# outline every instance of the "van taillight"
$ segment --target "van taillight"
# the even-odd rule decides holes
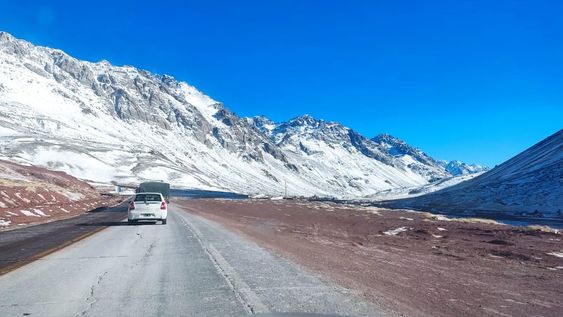
[[[129,210],[133,210],[135,209],[135,205],[134,201],[131,201],[129,204]]]
[[[165,210],[167,207],[166,202],[164,201],[162,201],[160,209],[163,210]]]

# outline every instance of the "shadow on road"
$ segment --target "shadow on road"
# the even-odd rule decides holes
[[[133,224],[130,224],[126,221],[105,221],[101,222],[85,223],[80,224],[76,224],[76,226],[88,226],[101,227],[122,226],[136,226],[149,225],[153,225],[157,224],[157,221],[151,221],[137,222]]]
[[[106,207],[108,206],[99,207],[95,209],[88,211],[88,213],[98,213],[103,212],[112,213],[127,212],[127,204],[123,204],[116,207]]]

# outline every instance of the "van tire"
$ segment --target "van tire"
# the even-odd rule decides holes
[[[167,219],[162,219],[162,224],[165,225],[166,225],[167,221]]]

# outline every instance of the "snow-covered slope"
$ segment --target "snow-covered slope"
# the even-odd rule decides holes
[[[563,218],[563,129],[552,135],[499,166],[472,179],[430,194],[414,198],[388,202],[391,206],[414,208],[424,210],[447,212],[463,214],[477,214],[491,216],[526,216],[556,218]]]
[[[448,177],[420,186],[394,188],[380,191],[365,197],[364,198],[372,202],[375,201],[379,201],[399,199],[415,197],[434,192],[460,183],[471,179],[478,176],[483,173],[475,173],[471,174],[466,174]]]
[[[266,118],[240,118],[216,101],[189,85],[166,75],[156,75],[130,66],[116,67],[105,61],[94,63],[78,60],[59,50],[36,46],[0,31],[0,157],[50,167],[87,180],[102,182],[115,181],[125,183],[159,179],[171,182],[174,186],[226,190],[252,194],[259,193],[278,195],[283,193],[286,182],[289,195],[316,195],[342,197],[362,196],[386,189],[425,185],[429,181],[451,176],[433,160],[425,162],[409,155],[397,157],[354,131],[335,123],[320,121],[306,116],[281,124],[275,124]]]
[[[385,153],[397,159],[409,164],[410,168],[418,170],[422,173],[425,172],[429,177],[429,181],[432,182],[442,179],[447,176],[451,176],[449,174],[440,163],[420,150],[411,146],[402,140],[388,134],[381,134],[370,140],[377,144],[378,148]]]

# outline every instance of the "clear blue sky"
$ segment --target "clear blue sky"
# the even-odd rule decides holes
[[[237,1],[154,1],[149,4],[111,1],[0,1],[0,29],[35,43],[61,49],[78,58],[94,61],[105,59],[117,65],[129,64],[158,73],[166,73],[194,85],[241,116],[264,114],[279,122],[305,113],[328,120],[338,121],[369,137],[384,132],[397,136],[437,158],[450,160],[455,159],[492,166],[507,159],[563,127],[563,1],[496,1],[492,0],[474,1],[309,1],[305,0]]]

